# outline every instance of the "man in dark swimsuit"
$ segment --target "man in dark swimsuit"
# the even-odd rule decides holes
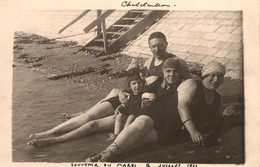
[[[181,78],[184,80],[191,78],[190,72],[186,62],[182,59],[178,58],[176,55],[169,53],[166,51],[168,44],[166,37],[163,33],[159,32],[155,32],[150,35],[148,40],[149,48],[150,48],[153,55],[152,57],[151,57],[145,62],[144,67],[147,68],[148,72],[146,77],[151,76],[161,76],[162,78],[162,66],[166,59],[171,58],[175,58],[175,57],[179,59],[181,68],[182,69],[180,73],[181,73]]]

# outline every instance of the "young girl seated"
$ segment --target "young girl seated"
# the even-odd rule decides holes
[[[149,94],[143,94],[143,92],[145,85],[145,80],[143,76],[142,78],[142,72],[137,66],[132,69],[128,68],[126,73],[127,79],[127,83],[128,89],[124,90],[123,90],[127,95],[124,101],[116,108],[114,116],[115,120],[114,134],[113,132],[109,134],[110,138],[107,140],[114,140],[119,133],[126,127],[130,125],[135,119],[141,108],[146,106],[154,100],[155,100],[155,96],[154,94],[147,96]]]
[[[109,133],[110,138],[107,140],[112,140],[116,138],[117,135],[121,132],[123,128],[128,126],[129,125],[133,122],[141,107],[142,97],[142,92],[144,88],[145,84],[145,80],[141,77],[141,73],[139,69],[137,67],[126,72],[127,80],[127,87],[129,88],[123,91],[127,94],[127,97],[124,102],[123,102],[116,108],[114,116],[115,120],[115,124],[114,133]]]

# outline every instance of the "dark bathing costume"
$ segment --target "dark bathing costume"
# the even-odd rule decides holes
[[[161,65],[156,66],[154,65],[155,59],[154,57],[151,62],[150,68],[147,73],[146,76],[146,77],[153,76],[158,76],[162,77],[162,67],[164,63],[159,64]],[[168,57],[166,57],[164,61],[169,58],[173,58],[177,56],[176,55],[170,54],[169,53]]]
[[[153,83],[145,88],[144,87],[144,91],[140,92],[138,95],[134,95],[131,89],[127,90],[124,90],[124,92],[126,92],[130,94],[130,97],[126,107],[120,108],[120,112],[126,115],[131,115],[129,114],[137,115],[139,112],[141,108],[142,99],[142,95],[144,92],[155,93],[157,92],[153,91],[157,89],[154,89],[154,85]],[[104,101],[108,101],[113,107],[115,109],[121,104],[118,96],[117,96],[110,98]]]
[[[158,140],[160,142],[170,135],[177,131],[178,131],[182,128],[183,124],[179,115],[177,107],[178,103],[178,92],[175,90],[166,90],[161,87],[162,79],[155,81],[157,86],[157,92],[159,97],[157,98],[155,102],[145,108],[141,110],[139,115],[146,115],[150,117],[154,122],[154,127],[157,132]],[[189,106],[193,122],[198,130],[209,130],[214,128],[221,122],[218,111],[220,104],[220,99],[221,99],[220,95],[216,92],[214,100],[212,104],[207,104],[204,93],[203,89],[203,85],[201,81],[197,79],[197,89],[190,105]]]
[[[151,63],[150,70],[147,72],[146,77],[153,76],[158,76],[162,77],[162,69],[163,63],[162,63],[158,66],[154,66],[154,63],[155,59],[154,57]],[[119,98],[120,97],[116,96],[114,97],[113,97],[103,101],[103,102],[107,102],[106,101],[110,103],[115,110],[121,103],[120,104]],[[165,60],[168,58],[170,58],[177,57],[175,55],[171,54],[169,54],[167,58]]]
[[[125,115],[137,115],[139,112],[141,107],[142,99],[142,92],[138,93],[140,94],[134,95],[132,91],[125,91],[123,92],[128,92],[130,95],[129,99],[126,105],[126,106],[123,107],[123,106],[119,108],[120,113],[124,114]]]

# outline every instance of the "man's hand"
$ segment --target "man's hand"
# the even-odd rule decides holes
[[[156,99],[156,95],[153,93],[145,93],[142,95],[142,99],[141,108],[147,107],[149,105]]]
[[[130,95],[130,94],[126,92],[120,91],[119,94],[119,100],[121,103],[122,104],[126,104],[128,102]]]
[[[146,93],[148,92],[142,94],[142,99],[148,99],[150,101],[154,101],[156,98],[156,94],[154,93]]]

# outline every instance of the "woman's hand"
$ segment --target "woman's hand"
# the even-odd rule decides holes
[[[194,124],[191,118],[187,118],[189,119],[186,119],[183,123],[185,127],[189,133],[193,142],[193,143],[200,144],[202,146],[204,146],[204,139],[202,135],[197,129]]]
[[[196,130],[195,130],[191,132],[190,131],[191,138],[193,142],[193,143],[200,144],[202,146],[204,146],[204,140],[200,132]]]

